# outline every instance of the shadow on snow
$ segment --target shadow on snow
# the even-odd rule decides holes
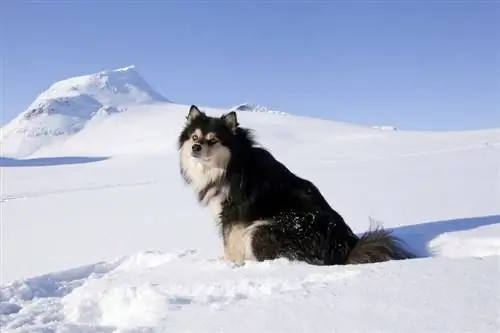
[[[110,157],[96,157],[74,156],[64,156],[62,157],[45,157],[26,159],[20,159],[4,157],[0,157],[0,167],[34,167],[51,166],[55,166],[77,164],[83,164],[97,162],[106,160]]]
[[[500,215],[490,215],[479,217],[461,218],[446,220],[433,221],[420,224],[399,227],[392,229],[395,236],[397,236],[406,243],[406,247],[408,247],[419,257],[430,257],[433,255],[428,246],[431,241],[442,234],[468,230],[484,226],[496,224],[500,224]]]

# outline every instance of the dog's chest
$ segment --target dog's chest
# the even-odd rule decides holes
[[[219,186],[217,187],[213,187],[209,189],[201,201],[203,204],[208,206],[212,213],[215,219],[218,219],[220,214],[222,211],[222,204],[224,200],[228,197],[229,190],[227,186]]]
[[[186,168],[187,174],[190,179],[192,185],[198,190],[205,188],[209,184],[220,179],[224,173],[224,169],[214,168],[210,168],[199,162],[197,162],[192,159],[190,159],[188,167]]]
[[[203,194],[199,201],[204,205],[208,206],[212,213],[217,220],[222,210],[222,202],[227,198],[229,191],[229,187],[222,185],[212,185],[215,183],[223,176],[225,170],[216,168],[206,168],[203,164],[192,161],[192,163],[187,170],[192,184],[199,192]]]

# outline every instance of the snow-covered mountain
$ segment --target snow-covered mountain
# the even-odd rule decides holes
[[[165,103],[169,101],[155,90],[143,79],[134,66],[129,66],[124,68],[102,71],[97,73],[64,79],[53,84],[36,98],[27,109],[2,128],[1,139],[3,154],[10,155],[14,153],[18,156],[29,155],[46,145],[79,132],[92,119],[105,117],[109,115],[126,111],[129,107],[160,102]]]
[[[234,106],[229,109],[231,110],[238,111],[259,112],[274,114],[288,115],[288,113],[273,109],[270,109],[264,106],[256,104],[247,103],[243,103]]]
[[[385,131],[399,131],[400,129],[398,127],[387,125],[383,126],[373,126],[373,128]]]

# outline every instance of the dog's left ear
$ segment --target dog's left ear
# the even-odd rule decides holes
[[[234,132],[239,125],[237,118],[236,112],[232,111],[222,116],[221,119],[223,119],[228,127]]]

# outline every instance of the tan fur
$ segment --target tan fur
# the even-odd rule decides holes
[[[195,130],[191,135],[189,140],[191,143],[198,142],[203,136],[202,131],[199,129],[195,129]]]
[[[252,243],[253,235],[258,228],[269,223],[266,221],[254,221],[250,226],[244,227],[243,224],[235,224],[228,229],[224,234],[224,259],[241,265],[245,260],[257,260],[253,252]]]
[[[217,137],[215,133],[211,132],[210,132],[206,134],[205,138],[208,140],[215,140],[213,139],[217,140]]]
[[[224,259],[237,263],[243,263],[246,257],[245,240],[244,242],[245,234],[245,228],[240,225],[235,225],[230,228],[226,234],[225,238],[224,249]]]

